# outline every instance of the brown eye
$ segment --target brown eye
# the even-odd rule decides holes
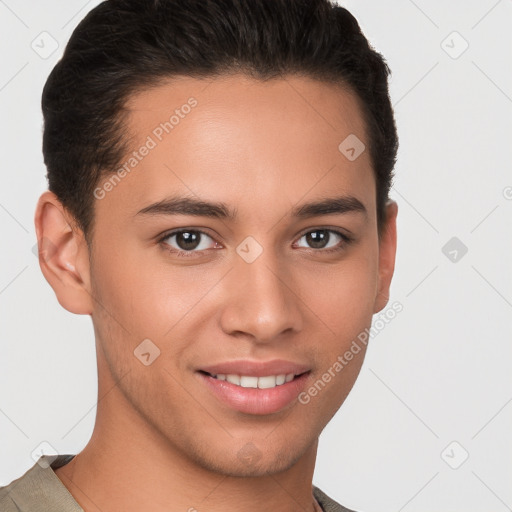
[[[211,248],[216,244],[210,236],[203,232],[198,230],[180,230],[166,235],[161,241],[163,243],[178,252],[198,252],[206,249]]]
[[[315,249],[320,251],[323,250],[333,250],[342,249],[344,245],[352,241],[349,237],[339,232],[329,229],[315,229],[303,234],[299,240],[305,239],[306,244],[306,248]]]
[[[328,243],[330,239],[330,233],[326,230],[318,230],[310,232],[305,235],[306,241],[310,247],[317,249],[321,249],[325,248]]]

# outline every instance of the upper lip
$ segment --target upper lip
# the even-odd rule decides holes
[[[233,360],[220,363],[199,368],[199,370],[206,372],[213,375],[224,374],[226,375],[231,374],[246,376],[254,376],[259,377],[286,374],[292,374],[299,375],[310,370],[310,366],[279,359],[264,361],[242,360]]]

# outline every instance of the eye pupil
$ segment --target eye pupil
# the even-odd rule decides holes
[[[199,241],[200,237],[199,233],[191,231],[184,231],[176,234],[176,241],[181,250],[190,250],[195,249],[199,245]]]
[[[329,239],[329,230],[316,230],[310,232],[306,235],[307,243],[313,248],[323,248],[328,243]]]

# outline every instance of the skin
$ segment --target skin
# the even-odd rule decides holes
[[[238,74],[210,80],[179,78],[130,97],[127,129],[132,138],[132,151],[140,147],[155,127],[193,96],[199,103],[126,177],[94,205],[95,223],[90,253],[82,232],[77,228],[71,215],[51,192],[42,193],[34,216],[38,239],[45,237],[55,246],[51,257],[40,257],[41,268],[62,306],[70,312],[91,315],[95,330],[99,384],[97,416],[93,436],[82,452],[55,473],[86,512],[100,511],[261,510],[262,499],[278,511],[316,510],[311,489],[319,435],[351,390],[363,362],[365,348],[305,406],[296,400],[278,413],[259,415],[238,412],[215,399],[194,371],[199,367],[234,359],[268,360],[283,359],[311,365],[307,388],[320,378],[387,304],[395,260],[397,204],[391,200],[387,206],[387,225],[380,240],[377,233],[375,182],[368,150],[351,163],[337,147],[351,133],[369,146],[359,105],[353,93],[309,78],[289,76],[264,83]],[[136,215],[142,208],[175,194],[224,203],[238,212],[237,220],[177,215]],[[293,206],[337,195],[352,195],[364,205],[368,213],[352,212],[299,219],[289,216]],[[198,228],[207,233],[191,258],[181,258],[165,249],[183,249],[176,237],[158,241],[167,231],[178,228]],[[354,241],[347,245],[333,233],[328,247],[340,246],[342,250],[327,254],[303,235],[326,228],[352,234]],[[160,349],[160,356],[147,367],[134,355],[134,349],[148,337]],[[264,248],[262,254],[250,265],[235,250],[250,235]],[[239,455],[248,451],[254,456],[252,462]]]

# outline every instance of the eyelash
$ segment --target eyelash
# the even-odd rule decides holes
[[[186,251],[173,249],[167,244],[164,241],[174,235],[184,232],[192,232],[207,236],[213,239],[213,237],[207,233],[199,229],[191,229],[181,228],[166,233],[158,239],[159,244],[163,247],[163,249],[180,258],[197,257],[197,254],[204,251]],[[326,231],[339,236],[343,241],[335,247],[327,249],[308,249],[311,251],[317,253],[328,254],[343,251],[346,247],[346,246],[352,243],[354,239],[351,237],[337,230],[325,228],[315,228],[302,233],[298,238],[299,240],[306,235],[312,232],[319,231]]]

